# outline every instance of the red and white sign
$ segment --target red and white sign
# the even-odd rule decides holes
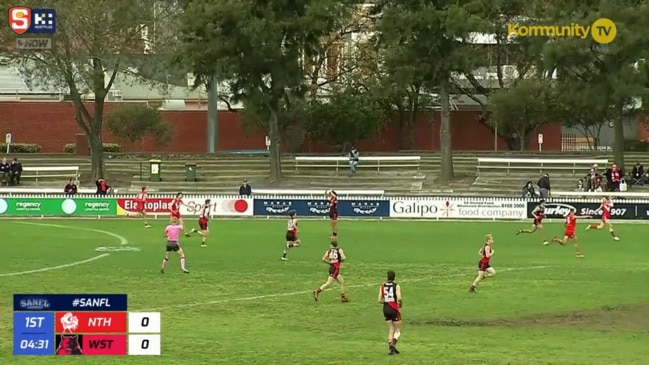
[[[203,197],[183,198],[183,206],[181,206],[181,214],[189,216],[198,216],[206,199],[211,199],[211,209],[212,215],[216,217],[223,216],[253,216],[253,199],[247,198],[225,198],[209,196]]]
[[[169,214],[171,208],[172,198],[166,198],[148,197],[145,206],[145,211],[148,213],[164,214],[165,213]],[[138,201],[134,198],[121,198],[117,200],[118,206],[127,212],[139,212]]]
[[[32,15],[31,13],[31,9],[26,7],[14,7],[9,9],[9,25],[12,30],[16,33],[20,35],[26,33],[29,29],[31,25],[31,19]]]

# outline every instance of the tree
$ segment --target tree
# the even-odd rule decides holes
[[[445,180],[453,179],[453,158],[451,140],[451,116],[450,112],[451,78],[454,72],[473,68],[472,62],[467,53],[466,40],[470,38],[472,33],[485,29],[485,22],[482,17],[483,9],[479,2],[460,2],[444,0],[423,1],[419,0],[385,0],[378,5],[381,18],[378,24],[378,30],[385,43],[399,45],[410,57],[409,64],[414,65],[414,71],[422,75],[424,88],[438,94],[441,106],[441,118],[440,139],[442,162],[440,179]]]
[[[425,79],[426,75],[419,72],[418,65],[412,62],[411,52],[414,50],[406,45],[394,43],[386,37],[378,37],[376,46],[380,61],[377,65],[375,73],[375,87],[383,98],[387,110],[391,115],[396,111],[398,119],[399,139],[399,145],[401,149],[410,149],[414,148],[416,130],[416,123],[422,111],[432,109],[433,100],[431,93],[424,88]]]
[[[527,24],[533,19],[542,7],[544,1],[508,0],[480,1],[482,15],[486,21],[482,33],[477,33],[465,41],[464,45],[467,49],[468,67],[452,78],[452,86],[454,90],[470,98],[483,109],[479,121],[489,128],[496,134],[508,141],[508,147],[513,150],[517,147],[510,144],[510,139],[498,129],[496,123],[490,119],[490,97],[493,92],[510,86],[523,79],[535,76],[535,65],[537,64],[544,40],[530,37],[512,37],[508,32],[508,24]]]
[[[52,36],[53,48],[49,50],[29,51],[14,48],[16,36],[11,34],[8,27],[2,27],[2,47],[0,54],[20,70],[30,85],[38,85],[58,93],[67,94],[74,105],[75,120],[88,139],[91,153],[92,173],[95,178],[105,176],[104,166],[102,133],[104,118],[105,100],[118,74],[132,71],[135,56],[144,54],[146,44],[150,43],[143,35],[143,30],[155,28],[154,24],[161,22],[169,23],[174,17],[167,3],[153,0],[144,0],[135,2],[123,0],[101,0],[90,2],[51,0],[45,2],[27,1],[15,2],[9,5],[29,6],[39,8],[55,8],[57,12],[57,33]]]
[[[551,98],[553,94],[548,91],[552,87],[549,81],[542,79],[526,79],[519,82],[514,86],[509,88],[499,90],[493,93],[490,99],[491,107],[494,113],[495,121],[498,125],[500,130],[512,139],[517,140],[517,145],[522,152],[529,144],[531,138],[540,127],[552,121],[548,111],[548,106],[554,102]]]
[[[281,139],[280,126],[282,113],[291,109],[293,100],[301,100],[308,90],[305,81],[305,69],[299,60],[317,55],[322,38],[334,33],[338,29],[339,21],[356,1],[312,0],[299,1],[263,0],[195,0],[190,2],[182,19],[183,49],[180,53],[180,60],[188,65],[197,77],[199,84],[216,76],[220,80],[228,80],[234,99],[243,102],[246,108],[251,106],[261,112],[270,142],[270,178],[278,181],[281,177]]]
[[[558,122],[567,127],[572,127],[580,131],[588,139],[590,150],[597,150],[597,144],[602,128],[607,125],[616,118],[605,84],[593,82],[587,84],[578,79],[570,78],[572,79],[562,79],[556,80],[552,89],[553,96],[551,98],[554,102],[548,106],[548,114],[551,120]]]
[[[310,101],[307,129],[310,137],[314,140],[334,146],[342,150],[364,139],[373,137],[379,133],[385,122],[386,114],[381,101],[369,92],[351,88],[335,88],[329,96]]]
[[[545,70],[551,72],[556,71],[559,78],[564,77],[576,78],[583,81],[585,85],[601,85],[599,90],[604,90],[613,114],[615,134],[614,155],[615,163],[624,167],[624,120],[637,112],[635,103],[637,99],[646,100],[649,93],[647,74],[643,72],[638,72],[635,65],[640,59],[646,59],[649,53],[649,35],[644,29],[649,13],[649,3],[630,0],[614,2],[600,0],[588,2],[567,2],[557,6],[546,8],[541,21],[547,23],[592,25],[598,18],[609,17],[615,21],[616,29],[616,37],[609,43],[601,44],[590,38],[560,37],[545,43],[541,59]],[[608,27],[607,32],[614,31]]]
[[[123,106],[112,112],[106,117],[106,125],[109,131],[119,139],[125,141],[133,143],[140,141],[147,137],[154,137],[158,145],[164,145],[170,142],[172,130],[170,125],[164,122],[161,114],[158,109],[138,104],[130,104],[132,105]]]

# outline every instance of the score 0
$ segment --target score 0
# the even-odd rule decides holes
[[[140,312],[129,312],[129,318],[128,322],[129,330],[129,355],[161,355],[161,341],[160,337],[161,317],[159,312],[150,312],[146,313]]]
[[[147,313],[141,312],[129,312],[128,323],[128,333],[160,333],[161,325],[161,316],[159,312],[151,312]]]

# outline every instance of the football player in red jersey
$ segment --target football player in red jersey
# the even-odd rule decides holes
[[[530,234],[535,232],[538,230],[540,231],[543,239],[543,244],[547,246],[548,242],[543,228],[542,222],[545,217],[545,200],[540,200],[539,205],[532,211],[533,219],[534,217],[533,225],[531,229],[522,229],[516,232],[516,236],[522,233],[526,233]]]
[[[576,258],[583,258],[584,256],[581,250],[578,242],[578,238],[576,234],[576,226],[577,218],[591,218],[591,216],[579,216],[575,215],[576,209],[573,207],[570,212],[566,217],[565,225],[566,227],[563,239],[559,239],[558,237],[554,237],[552,241],[560,244],[564,246],[567,245],[568,241],[571,240],[574,242],[574,246],[576,251]]]
[[[607,198],[608,197],[603,197],[602,202],[600,206],[597,210],[602,210],[602,220],[600,224],[594,224],[586,226],[586,230],[593,229],[600,230],[608,226],[610,233],[614,240],[621,240],[616,234],[614,230],[613,225],[611,221],[612,219],[612,215],[611,210],[614,205],[611,199]]]
[[[332,234],[330,238],[334,240],[338,238],[338,197],[336,192],[332,190],[328,190],[324,193],[329,200],[329,214],[331,225],[332,230]]]
[[[346,297],[344,280],[340,273],[341,265],[346,259],[343,249],[339,247],[337,241],[332,241],[331,244],[330,249],[326,251],[322,258],[322,261],[329,265],[329,276],[326,282],[313,292],[314,299],[317,301],[321,293],[328,288],[335,282],[341,283],[341,301],[344,303],[350,300]]]
[[[172,201],[170,205],[170,221],[174,223],[174,218],[181,226],[185,227],[184,222],[182,216],[180,212],[180,206],[184,205],[183,200],[183,193],[180,191]],[[187,237],[191,236],[185,229],[183,234]]]
[[[137,210],[133,217],[142,217],[144,220],[145,228],[152,228],[148,221],[148,216],[146,211],[147,193],[147,187],[142,187],[140,192],[134,200]]]
[[[478,265],[479,269],[478,275],[474,281],[470,288],[470,292],[476,292],[476,288],[479,283],[484,279],[492,277],[496,275],[495,269],[490,265],[490,261],[492,257],[495,253],[493,246],[494,239],[492,234],[487,234],[485,237],[485,242],[483,246],[479,251],[481,258]]]
[[[202,240],[201,247],[207,247],[207,239],[209,235],[209,221],[211,217],[211,199],[206,199],[201,209],[199,217],[199,230],[193,229],[192,228],[191,233],[196,233],[202,236]]]
[[[389,355],[395,355],[400,353],[396,347],[396,345],[401,335],[402,321],[401,313],[402,303],[401,286],[395,282],[396,274],[395,272],[391,270],[387,272],[387,282],[381,285],[378,296],[378,302],[383,304],[383,312],[385,320],[389,328]]]
[[[286,246],[283,252],[282,259],[284,261],[288,260],[287,256],[289,249],[296,247],[300,247],[301,242],[298,236],[298,224],[295,210],[291,210],[289,213],[289,217],[286,235]]]

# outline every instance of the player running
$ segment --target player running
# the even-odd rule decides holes
[[[321,260],[329,265],[329,276],[326,282],[313,292],[314,299],[318,302],[319,295],[328,288],[335,282],[341,283],[341,303],[349,302],[349,299],[346,297],[344,280],[340,273],[341,265],[346,259],[343,249],[339,247],[337,241],[332,241],[330,249],[326,251]]]
[[[211,199],[206,199],[203,206],[202,205],[201,211],[199,217],[199,230],[193,229],[192,228],[191,233],[196,233],[202,236],[202,240],[201,247],[207,247],[207,239],[209,235],[209,228],[208,224],[211,216]]]
[[[183,197],[183,193],[179,192],[173,200],[170,206],[170,218],[173,223],[174,217],[178,221],[180,225],[184,227],[184,222],[180,212],[180,207],[184,204],[182,199]],[[184,233],[187,238],[191,236],[185,229]]]
[[[540,200],[538,206],[536,206],[532,212],[532,215],[534,219],[532,229],[522,229],[517,231],[516,235],[523,233],[530,234],[535,232],[538,230],[540,231],[543,239],[543,244],[547,245],[549,242],[547,241],[545,233],[543,227],[542,222],[545,217],[545,200]]]
[[[488,234],[484,237],[486,241],[483,246],[479,251],[481,258],[478,265],[479,270],[478,275],[471,286],[469,291],[475,294],[477,285],[484,279],[492,277],[496,275],[495,269],[490,265],[490,261],[492,257],[495,253],[493,246],[494,239],[492,234]]]
[[[286,247],[283,252],[282,259],[283,261],[287,261],[287,255],[289,250],[294,247],[300,247],[301,242],[298,236],[298,224],[295,210],[291,210],[289,213],[289,217],[287,230],[286,235]]]
[[[602,210],[602,215],[601,220],[602,220],[600,224],[594,224],[586,226],[586,230],[593,229],[600,230],[608,226],[609,231],[615,241],[621,240],[616,234],[614,230],[613,225],[611,221],[612,217],[611,210],[614,205],[611,199],[607,198],[608,197],[603,197],[602,202],[600,206],[597,210]]]
[[[148,221],[148,217],[145,206],[147,201],[147,187],[142,187],[140,192],[134,200],[137,210],[133,217],[142,217],[144,220],[145,228],[152,228]]]
[[[571,240],[574,242],[574,246],[576,251],[576,258],[583,258],[584,256],[580,249],[578,242],[578,238],[575,231],[577,223],[577,218],[591,218],[591,216],[579,216],[575,215],[576,210],[573,206],[570,211],[570,212],[566,217],[565,225],[566,227],[563,239],[559,239],[558,237],[554,237],[552,241],[560,244],[564,246],[567,245],[568,241]]]
[[[402,322],[401,312],[402,304],[401,286],[395,282],[396,275],[394,271],[391,270],[387,272],[387,282],[381,285],[378,297],[378,302],[383,304],[383,314],[389,329],[389,355],[395,355],[400,353],[396,347],[396,345],[401,334]]]
[[[329,201],[329,215],[331,224],[332,232],[331,239],[336,240],[338,236],[338,197],[336,192],[332,190],[327,190],[325,194]]]
[[[186,268],[186,264],[185,255],[183,250],[180,246],[179,241],[180,233],[184,230],[183,226],[179,224],[177,218],[171,218],[171,224],[167,226],[165,230],[164,235],[167,239],[166,250],[165,258],[163,259],[162,266],[160,272],[164,275],[169,260],[169,256],[171,252],[175,252],[180,256],[181,269],[183,273],[190,273]]]

